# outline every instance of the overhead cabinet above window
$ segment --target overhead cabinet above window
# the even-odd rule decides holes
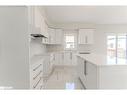
[[[79,44],[93,44],[94,43],[93,38],[94,40],[93,36],[95,29],[79,29],[78,43]]]

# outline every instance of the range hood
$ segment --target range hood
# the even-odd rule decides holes
[[[39,37],[48,38],[46,36],[40,33],[41,29],[38,27],[33,28],[36,29],[34,31],[36,32],[32,33],[31,32],[31,36],[35,37]]]
[[[47,37],[41,34],[31,34],[31,36],[36,37],[42,37],[47,38]]]

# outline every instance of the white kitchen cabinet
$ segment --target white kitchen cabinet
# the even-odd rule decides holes
[[[47,27],[48,27],[46,23],[43,15],[42,15],[40,10],[36,7],[29,7],[28,13],[29,17],[29,25],[31,30],[31,34],[39,34],[43,35],[48,38],[48,34]]]
[[[44,69],[43,71],[44,60],[42,59],[40,60],[35,63],[31,65],[30,66],[30,88],[33,89],[41,89],[41,85],[43,85],[43,77]]]
[[[78,65],[77,66],[77,70],[79,78],[82,82],[81,82],[84,88],[85,90],[86,88],[86,71],[85,67],[86,69],[86,64],[83,62],[85,62],[84,59],[83,59],[80,57],[78,57],[77,61]]]
[[[55,53],[54,56],[55,54],[55,58],[54,65],[63,65],[63,53]]]
[[[63,33],[62,29],[55,29],[55,43],[58,44],[62,44],[63,40]]]
[[[62,29],[60,29],[48,28],[49,38],[49,44],[62,44],[63,42],[63,33]]]
[[[78,69],[77,67],[79,77],[83,84],[85,89],[97,89],[97,69],[96,65],[94,65],[89,62],[88,62],[85,60],[79,57],[78,58]]]
[[[97,66],[89,62],[85,61],[86,63],[86,89],[96,89],[97,87]]]
[[[77,56],[75,56],[75,53],[66,51],[67,52],[57,52],[53,53],[53,64],[56,65],[62,66],[66,65],[67,66],[68,64],[68,66],[75,65],[76,65],[77,61]]]
[[[56,40],[55,35],[55,29],[51,28],[48,28],[49,38],[49,44],[55,44],[55,38]]]
[[[94,43],[93,40],[93,35],[95,30],[93,29],[79,29],[78,43],[81,44],[93,44]]]
[[[64,65],[72,65],[72,52],[64,52],[64,60],[63,58],[64,61]]]
[[[86,87],[88,89],[127,89],[127,81],[126,83],[127,77],[127,67],[126,63],[124,64],[117,64],[115,61],[112,65],[111,61],[107,60],[107,55],[97,54],[78,54],[77,57],[78,55],[78,60],[81,60],[79,61],[78,61],[78,65],[83,64],[84,64],[82,60],[84,60],[84,63],[86,59],[86,66],[83,66],[86,68],[82,69],[85,71],[85,74],[80,73],[83,75],[78,74],[82,82]],[[79,72],[81,71],[79,68]],[[82,81],[86,80],[85,81],[85,82]]]

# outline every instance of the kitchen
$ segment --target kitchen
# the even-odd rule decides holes
[[[0,86],[4,89],[53,89],[80,89],[84,90],[91,89],[127,89],[127,61],[126,63],[127,57],[127,20],[127,7],[123,6],[27,6],[25,7],[2,7],[0,11],[1,15],[2,15],[1,20],[6,24],[0,23],[2,25],[8,25],[9,29],[2,28],[4,29],[0,31],[6,31],[1,33],[1,62],[7,64],[1,64],[1,71]],[[10,29],[14,32],[9,33]],[[9,14],[11,10],[13,14]],[[15,38],[10,37],[15,35]],[[15,54],[15,57],[10,55]],[[4,70],[8,68],[7,72]],[[5,17],[9,19],[5,20]],[[16,29],[13,28],[16,26]]]

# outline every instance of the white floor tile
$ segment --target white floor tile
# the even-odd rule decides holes
[[[52,75],[50,76],[45,85],[45,89],[83,89],[83,87],[79,80],[77,76],[77,73],[75,67],[71,66],[73,67],[61,67],[63,68],[56,67]]]

